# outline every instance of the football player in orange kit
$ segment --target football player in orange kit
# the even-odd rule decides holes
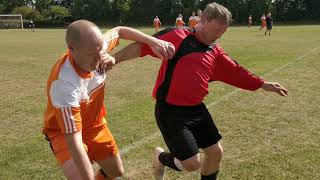
[[[65,38],[68,49],[64,55],[59,59],[53,67],[47,83],[47,90],[48,102],[45,114],[43,131],[62,170],[67,179],[113,179],[122,175],[124,171],[118,149],[115,141],[107,125],[105,117],[106,113],[104,105],[104,91],[106,76],[106,70],[110,69],[116,62],[114,58],[107,53],[113,49],[119,42],[119,38],[131,40],[147,44],[161,58],[169,58],[173,56],[174,52],[174,48],[172,44],[165,41],[161,41],[128,27],[117,27],[112,29],[103,35],[98,27],[92,22],[85,20],[79,20],[70,24],[67,28]],[[91,164],[94,160],[101,168],[95,176]]]
[[[176,18],[175,26],[178,27],[183,27],[185,24],[184,20],[183,22],[183,18],[182,14],[178,14],[180,15]]]
[[[192,12],[192,16],[190,16],[188,24],[189,27],[192,28],[196,26],[197,24],[197,17],[195,16],[195,12]]]
[[[153,24],[154,28],[155,26],[156,32],[158,32],[161,25],[161,22],[159,18],[158,17],[157,15],[154,19]]]

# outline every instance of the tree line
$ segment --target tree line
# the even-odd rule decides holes
[[[66,23],[78,19],[87,19],[99,23],[106,24],[111,23],[116,24],[139,25],[150,25],[154,17],[158,15],[163,25],[173,25],[178,14],[182,13],[186,22],[192,12],[198,9],[204,9],[207,4],[213,2],[212,0],[0,0],[0,14],[22,14],[25,19],[32,19],[36,22],[47,22]],[[216,0],[214,1],[225,6],[233,13],[233,19],[235,24],[246,23],[249,15],[253,15],[254,23],[259,23],[261,15],[264,13],[271,12],[275,21],[279,22],[302,21],[320,21],[320,0]]]

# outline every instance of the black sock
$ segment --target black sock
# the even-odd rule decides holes
[[[106,179],[108,177],[105,172],[101,169],[100,168],[100,172]]]
[[[216,172],[210,175],[201,175],[201,180],[216,180],[217,178],[218,173],[219,171]]]
[[[182,171],[180,170],[176,167],[176,166],[174,162],[174,158],[173,154],[165,152],[161,152],[163,153],[160,153],[159,157],[159,161],[164,165],[169,167],[177,171]]]

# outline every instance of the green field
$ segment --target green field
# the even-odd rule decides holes
[[[320,179],[320,60],[320,26],[282,26],[274,28],[272,36],[266,36],[255,27],[231,27],[225,35],[219,41],[227,52],[241,64],[266,80],[281,82],[289,91],[289,96],[285,97],[259,90],[255,92],[244,91],[218,82],[211,83],[210,92],[205,101],[223,137],[221,142],[225,150],[219,177],[221,179]],[[64,179],[47,142],[41,132],[46,101],[45,88],[48,75],[52,66],[60,55],[65,51],[66,47],[64,43],[64,29],[39,29],[34,32],[27,30],[0,30],[0,179]],[[148,57],[120,64],[108,72],[105,100],[108,111],[108,120],[109,126],[118,143],[119,148],[123,150],[123,158],[125,169],[125,175],[122,179],[134,179],[139,180],[152,179],[151,172],[153,148],[157,146],[165,147],[156,125],[153,113],[155,101],[150,97],[158,69],[161,61]],[[199,173],[177,173],[168,169],[166,175],[167,179],[199,179]],[[145,28],[141,31],[151,34],[154,30]],[[128,43],[121,40],[119,48],[123,47]]]

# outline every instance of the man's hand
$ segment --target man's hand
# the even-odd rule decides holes
[[[104,69],[106,71],[110,70],[114,66],[116,62],[115,63],[115,58],[110,55],[106,52],[105,51],[101,51],[100,54],[100,62],[99,67],[100,69]]]
[[[288,91],[281,85],[279,83],[273,82],[265,82],[262,86],[261,88],[267,91],[275,92],[282,96],[286,96],[288,95]]]
[[[175,48],[173,44],[169,42],[161,40],[154,38],[153,39],[153,43],[149,45],[151,49],[156,56],[161,59],[170,59],[174,56],[175,52]]]

